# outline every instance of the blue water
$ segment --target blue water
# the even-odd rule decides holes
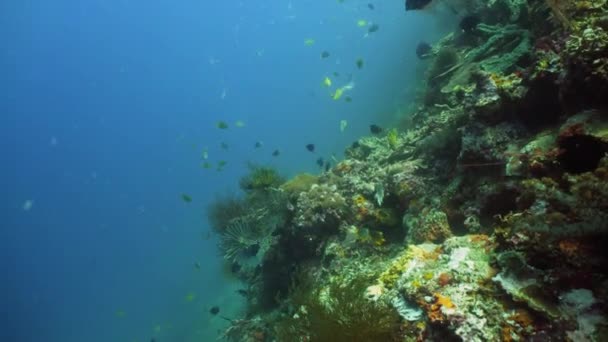
[[[396,113],[408,109],[423,69],[414,52],[418,40],[434,41],[448,25],[442,17],[425,13],[404,13],[402,1],[377,1],[373,11],[367,7],[368,1],[266,1],[4,0],[0,5],[0,187],[0,273],[0,341],[150,341],[212,341],[226,322],[208,314],[209,307],[219,304],[226,316],[239,317],[242,299],[233,291],[240,285],[224,275],[214,239],[201,238],[209,230],[204,208],[219,193],[238,191],[238,178],[247,171],[247,161],[276,166],[286,177],[301,172],[319,172],[314,162],[318,156],[340,155],[346,146],[367,133],[371,122],[384,126],[394,125]],[[352,80],[356,87],[346,94],[354,101],[334,101],[322,83],[325,76],[333,77],[334,89]],[[201,168],[202,152],[207,147],[210,162],[228,161],[223,171]],[[360,18],[380,25],[380,30],[365,37],[366,28],[356,26]],[[215,128],[219,119],[232,125],[227,131]],[[303,146],[314,142],[318,148],[314,156]],[[342,134],[339,129],[340,120],[348,120],[348,127]],[[183,192],[194,198],[190,204],[180,200]],[[355,67],[357,57],[366,62],[362,70]],[[323,49],[331,53],[328,59],[319,58]],[[253,149],[255,141],[264,141],[262,149]],[[247,125],[239,129],[233,124],[240,119]],[[316,41],[311,47],[303,43],[308,37]],[[277,158],[270,155],[277,148],[282,153]],[[220,148],[221,141],[229,145],[228,151]],[[192,265],[201,262],[200,271]]]

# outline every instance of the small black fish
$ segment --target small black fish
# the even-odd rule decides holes
[[[150,342],[156,342],[156,339],[155,338],[151,338]]]
[[[416,54],[419,59],[425,59],[431,56],[432,50],[432,46],[425,42],[420,42],[417,46],[416,50]]]
[[[211,315],[216,315],[220,312],[220,308],[218,306],[215,306],[211,307],[209,311]]]
[[[370,132],[373,134],[379,134],[383,132],[383,129],[379,126],[375,124],[371,124],[370,127]]]
[[[186,194],[182,194],[181,197],[184,202],[188,203],[192,202],[192,198],[188,195]]]
[[[199,270],[201,269],[201,265],[198,261],[194,263],[194,267]]]
[[[350,96],[346,96],[345,98],[345,102],[350,102],[348,103],[352,102],[352,98]]]
[[[244,289],[239,289],[235,291],[238,293],[238,294],[244,296],[242,297],[247,297],[248,295],[248,291]]]
[[[324,163],[324,159],[321,157],[319,157],[316,162],[317,165],[321,168],[323,167]]]
[[[362,69],[364,65],[364,62],[362,58],[360,58],[356,60],[356,65],[358,69]]]
[[[315,145],[311,143],[312,144],[307,144],[306,147],[307,150],[311,152],[314,152],[315,148]]]
[[[419,10],[423,9],[433,1],[431,0],[406,0],[405,3],[405,9],[406,11],[413,10]]]
[[[326,58],[330,56],[330,53],[327,51],[323,51],[320,56],[322,59]]]
[[[326,161],[325,166],[325,171],[327,172],[331,169],[331,165],[329,161]]]
[[[333,72],[333,76],[335,77],[339,77],[340,74],[337,72]]]
[[[379,29],[379,25],[375,24],[373,24],[369,27],[368,32],[369,33],[373,33],[378,31]]]
[[[375,7],[372,3],[368,3],[367,7],[371,10],[374,10],[375,8]]]
[[[257,148],[261,148],[263,145],[264,144],[260,141],[256,141],[258,142],[255,142],[254,147]]]
[[[272,154],[272,156],[276,157],[280,155],[280,151],[277,149],[278,150],[274,150]]]
[[[481,21],[479,17],[476,15],[468,15],[464,17],[463,17],[459,24],[460,29],[465,33],[471,33],[475,31],[478,25]]]
[[[229,149],[229,145],[227,143],[223,142],[220,145],[221,148],[225,150],[228,150]]]

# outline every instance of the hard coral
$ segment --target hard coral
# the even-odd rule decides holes
[[[343,217],[347,212],[347,205],[346,201],[339,192],[335,185],[330,186],[326,184],[313,184],[309,191],[300,193],[296,204],[295,223],[299,226],[329,226],[337,229],[338,224]]]

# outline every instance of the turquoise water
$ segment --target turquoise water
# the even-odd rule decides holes
[[[227,322],[207,311],[217,304],[225,316],[238,317],[243,299],[234,291],[242,285],[224,275],[214,236],[207,240],[206,206],[217,194],[237,191],[239,177],[247,171],[247,162],[272,165],[288,177],[300,172],[319,172],[315,162],[319,156],[340,158],[345,147],[369,131],[369,124],[393,125],[415,96],[415,86],[424,69],[414,53],[419,40],[435,41],[458,21],[453,15],[442,13],[405,13],[401,2],[375,2],[372,11],[365,1],[171,1],[31,0],[0,3],[0,150],[1,217],[0,246],[2,341],[201,341],[213,340]],[[228,162],[221,171],[200,167],[205,149],[210,163]],[[331,94],[351,82],[355,86],[335,101]],[[226,131],[215,127],[220,119],[231,125]],[[317,146],[313,155],[303,147],[310,142]],[[379,25],[379,31],[365,34],[372,24]],[[325,76],[332,80],[332,88],[323,86]],[[341,119],[349,123],[343,133],[339,128]],[[359,57],[365,62],[360,70],[354,63]],[[182,201],[181,194],[188,194],[193,202]],[[263,142],[262,148],[254,149],[255,141]],[[240,119],[246,126],[234,126]],[[324,50],[331,56],[320,58]],[[271,156],[279,148],[279,157]]]

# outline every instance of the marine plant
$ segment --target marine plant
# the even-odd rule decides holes
[[[250,192],[258,190],[267,190],[270,188],[275,188],[281,185],[285,181],[280,175],[277,170],[271,167],[253,165],[249,165],[250,170],[248,174],[242,177],[240,181],[240,187],[246,192]]]
[[[221,197],[219,196],[207,206],[207,216],[212,229],[217,232],[223,232],[229,225],[231,221],[246,214],[248,210],[248,205],[245,199],[239,197],[235,194],[228,194]]]
[[[251,215],[235,220],[225,229],[220,238],[220,248],[223,252],[224,258],[237,263],[241,259],[251,258],[257,256],[262,257],[270,248],[275,241],[273,234],[279,222],[266,212],[260,211],[257,216]]]
[[[335,277],[327,284],[320,285],[311,278],[302,281],[291,293],[291,305],[299,310],[294,314],[286,317],[280,321],[276,329],[278,341],[294,341],[294,336],[300,336],[310,341],[390,341],[395,339],[399,332],[400,326],[400,317],[396,310],[388,303],[380,301],[374,302],[369,300],[365,295],[366,289],[373,281],[374,275],[361,272],[353,275],[353,279],[345,279],[339,276]]]

